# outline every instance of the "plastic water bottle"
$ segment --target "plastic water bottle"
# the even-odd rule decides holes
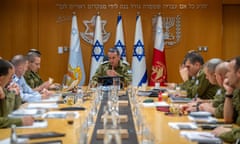
[[[11,125],[11,131],[10,144],[17,144],[18,140],[16,132],[16,125],[12,124],[14,125]]]

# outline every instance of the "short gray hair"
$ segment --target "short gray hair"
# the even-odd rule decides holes
[[[12,58],[11,63],[15,66],[19,66],[21,64],[25,63],[27,60],[25,56],[21,55],[16,55]]]
[[[209,60],[204,64],[205,69],[206,67],[208,71],[208,72],[212,73],[216,71],[215,70],[218,64],[219,64],[223,61],[221,59],[217,58],[213,58]]]

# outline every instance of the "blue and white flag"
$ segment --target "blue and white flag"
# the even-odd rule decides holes
[[[135,38],[134,42],[134,46],[132,60],[132,85],[135,86],[140,86],[144,83],[147,83],[147,76],[146,63],[144,47],[143,36],[142,30],[141,17],[140,15],[137,15],[136,20]]]
[[[122,16],[119,14],[117,18],[117,24],[116,33],[115,48],[117,48],[119,50],[121,58],[125,61],[126,61],[126,48],[124,40],[123,26],[122,23]]]
[[[77,16],[75,15],[73,15],[72,20],[71,36],[70,43],[69,61],[68,67],[67,80],[67,84],[69,85],[75,80],[77,80],[79,84],[80,85],[84,85],[85,79],[85,74],[83,61],[82,57],[82,53],[80,44],[79,31],[78,32]]]
[[[102,35],[102,33],[101,18],[98,14],[96,17],[95,26],[95,30],[94,37],[92,53],[91,64],[90,81],[92,78],[92,77],[95,73],[97,69],[101,63],[103,59],[104,55],[104,49]]]

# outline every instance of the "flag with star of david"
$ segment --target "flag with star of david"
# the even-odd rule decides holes
[[[135,35],[134,46],[132,58],[132,85],[135,86],[140,86],[144,83],[147,83],[147,76],[146,63],[144,47],[143,36],[142,29],[141,16],[137,14],[136,21]]]
[[[73,81],[77,80],[79,84],[80,85],[84,85],[85,79],[85,74],[83,61],[82,57],[82,53],[81,48],[79,34],[77,20],[77,16],[74,14],[72,18],[71,36],[70,41],[70,48],[69,57],[68,72],[66,76],[67,76],[67,83],[65,84],[70,85]]]
[[[92,78],[92,77],[95,73],[97,69],[101,63],[103,59],[104,55],[104,49],[103,45],[102,32],[101,19],[100,15],[97,15],[96,18],[95,25],[95,29],[93,45],[92,51],[91,64],[90,81]]]
[[[167,71],[165,57],[164,41],[164,37],[162,21],[162,17],[159,15],[158,14],[155,30],[155,37],[153,53],[152,66],[151,74],[149,84],[150,86],[154,86],[156,82],[159,83],[161,84],[159,85],[165,85],[165,82],[167,82]]]
[[[117,48],[119,50],[121,58],[126,61],[126,48],[124,40],[123,26],[122,23],[122,16],[119,14],[117,18],[117,22],[116,33],[115,48]]]

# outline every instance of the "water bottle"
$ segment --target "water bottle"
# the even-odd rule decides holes
[[[16,129],[16,125],[12,124],[14,125],[11,125],[11,131],[10,144],[17,144],[17,140],[18,142],[17,138]]]

